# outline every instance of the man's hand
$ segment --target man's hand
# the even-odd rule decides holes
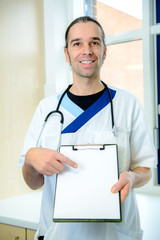
[[[58,173],[64,169],[64,163],[70,166],[71,167],[76,168],[78,167],[76,163],[65,156],[59,152],[44,148],[33,148],[29,150],[26,156],[26,164],[30,165],[31,166],[38,172],[43,175],[50,176],[51,176]]]
[[[124,172],[120,174],[119,180],[114,186],[113,184],[112,190],[111,188],[112,193],[116,193],[120,191],[121,195],[121,203],[122,205],[124,201],[127,197],[129,193],[131,188],[132,188],[133,184],[133,178],[131,174],[131,172]]]
[[[63,154],[60,153],[49,149],[43,148],[32,148],[27,152],[24,165],[22,170],[24,179],[28,186],[32,189],[37,189],[44,185],[44,175],[49,176],[51,176],[58,173],[64,169],[64,164],[66,164],[70,166],[71,167],[76,168],[78,167],[76,163],[63,155]]]
[[[114,186],[113,184],[112,190],[111,188],[112,193],[116,193],[120,191],[121,197],[121,204],[123,204],[123,203],[127,197],[129,193],[131,188],[136,188],[140,187],[144,185],[149,181],[152,176],[151,169],[149,168],[142,167],[138,167],[131,171],[128,172],[126,171],[120,174],[119,180]]]

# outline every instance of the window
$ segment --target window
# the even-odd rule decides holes
[[[157,86],[160,92],[160,45],[160,25],[158,24],[160,21],[160,0],[131,0],[133,1],[122,0],[118,1],[114,0],[96,0],[96,15],[94,15],[101,24],[105,31],[107,47],[108,47],[107,57],[102,68],[101,79],[111,85],[126,89],[131,92],[139,98],[144,108],[149,124],[156,148],[160,149],[159,145],[160,141],[159,131],[160,119],[159,115],[160,111],[160,105],[157,107],[160,102],[160,93],[157,93]],[[154,193],[160,192],[160,188],[156,186],[160,182],[160,159],[159,162],[159,182],[157,176],[157,168],[153,173],[153,178],[147,187],[143,188],[145,192]],[[134,13],[130,10],[135,10],[135,13]],[[159,152],[159,159],[160,157],[160,150]]]
[[[108,46],[107,52],[107,56],[102,67],[101,76],[102,80],[108,84],[117,87],[125,89],[129,91],[138,97],[143,105],[144,101],[143,96],[143,66],[142,45],[142,40],[138,40],[140,41],[136,41],[130,42],[117,44]]]
[[[96,15],[97,19],[101,24],[104,28],[105,34],[111,34],[115,33],[128,31],[130,30],[142,28],[142,0],[136,0],[132,1],[122,0],[117,1],[113,0],[97,0],[97,5],[96,3],[97,8]]]
[[[106,43],[108,47],[107,57],[102,68],[102,77],[105,82],[111,85],[119,87],[127,90],[131,92],[139,98],[143,106],[144,103],[143,94],[144,85],[143,87],[143,51],[142,40],[138,40],[143,37],[141,36],[135,37],[131,35],[129,41],[128,38],[131,29],[136,31],[136,29],[142,28],[142,1],[130,1],[122,0],[118,1],[102,0],[98,0],[97,3],[97,8],[96,15],[97,19],[103,27],[106,34]],[[115,36],[118,32],[118,37],[117,42],[113,42],[116,40]],[[137,14],[137,8],[141,10]],[[135,8],[135,4],[139,6]]]

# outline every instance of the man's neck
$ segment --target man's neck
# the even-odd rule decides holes
[[[99,80],[89,79],[84,79],[80,81],[74,80],[73,83],[72,87],[70,88],[70,92],[76,95],[82,96],[94,94],[98,92],[99,92],[104,89],[104,85],[102,83],[100,79]]]

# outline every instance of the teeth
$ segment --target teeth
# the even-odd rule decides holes
[[[89,64],[93,62],[91,61],[81,61],[81,63],[85,64]]]

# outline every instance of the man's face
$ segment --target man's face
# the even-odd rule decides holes
[[[100,69],[106,56],[106,48],[103,44],[101,35],[101,31],[97,24],[93,22],[88,22],[86,23],[78,23],[72,26],[70,30],[69,29],[68,42],[68,48],[63,51],[65,51],[66,61],[69,62],[72,68],[73,76],[74,79],[78,77],[87,78],[98,77],[99,79],[100,73]]]

